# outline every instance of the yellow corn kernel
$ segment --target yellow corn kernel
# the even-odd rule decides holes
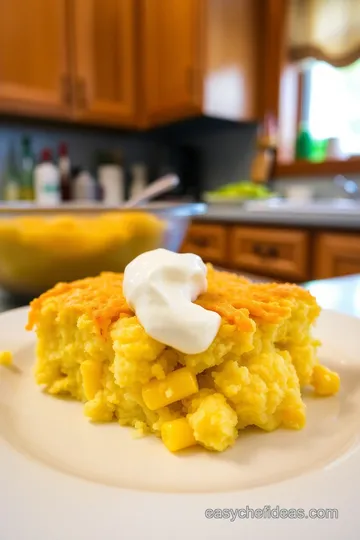
[[[88,400],[92,400],[95,396],[97,392],[101,387],[101,382],[102,366],[100,363],[89,360],[85,360],[81,365],[80,368],[83,381],[83,387],[85,398]]]
[[[171,421],[163,422],[161,429],[161,436],[162,440],[165,445],[172,453],[177,451],[197,444],[194,436],[193,431],[185,417]]]
[[[340,378],[338,374],[330,370],[326,367],[321,365],[316,365],[314,368],[312,378],[312,384],[314,388],[316,394],[323,396],[329,396],[335,394],[339,391],[340,385]]]
[[[188,368],[181,368],[171,373],[161,380],[152,380],[142,388],[142,397],[146,406],[153,411],[180,400],[193,394],[198,391],[198,385],[196,377]]]
[[[12,365],[13,357],[12,353],[9,351],[0,351],[0,365],[7,366],[7,367]]]

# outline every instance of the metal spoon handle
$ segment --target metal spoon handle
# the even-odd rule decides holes
[[[170,174],[162,177],[158,179],[145,188],[140,194],[128,200],[124,205],[124,207],[129,208],[134,207],[155,197],[172,190],[173,189],[178,186],[180,181],[178,176],[174,174]]]

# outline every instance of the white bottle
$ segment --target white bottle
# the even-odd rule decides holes
[[[104,204],[114,206],[121,205],[125,199],[125,177],[124,170],[121,166],[114,164],[105,164],[98,167],[98,180],[103,192],[103,200]]]
[[[34,170],[35,198],[37,204],[45,206],[55,206],[61,204],[60,176],[58,168],[53,164],[52,159],[51,151],[45,148],[42,153],[41,163],[36,166]]]
[[[76,177],[73,182],[72,197],[75,201],[80,202],[91,202],[95,201],[96,197],[96,184],[94,178],[86,171],[81,171]]]
[[[147,172],[147,167],[143,164],[134,164],[131,168],[132,175],[132,179],[130,191],[130,198],[138,196],[146,187],[148,183]]]

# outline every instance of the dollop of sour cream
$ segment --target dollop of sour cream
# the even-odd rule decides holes
[[[213,341],[218,331],[221,320],[220,315],[193,303],[199,295],[207,291],[207,267],[199,256],[192,254],[179,254],[160,248],[140,255],[127,265],[125,269],[123,283],[123,291],[127,302],[136,315],[147,334],[156,340],[186,354],[196,354],[205,351]]]

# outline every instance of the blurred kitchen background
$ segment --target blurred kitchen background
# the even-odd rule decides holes
[[[0,0],[0,148],[1,196],[6,202],[32,201],[56,206],[65,201],[98,201],[117,206],[162,175],[172,171],[180,176],[180,185],[171,193],[161,197],[167,201],[205,201],[208,205],[207,213],[194,219],[181,249],[194,252],[217,265],[282,280],[303,281],[318,278],[360,273],[360,8],[357,0]]]

